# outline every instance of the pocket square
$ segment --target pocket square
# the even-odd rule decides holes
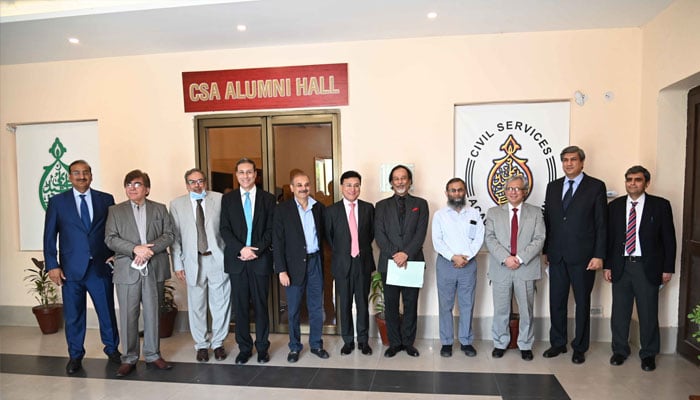
[[[420,210],[419,209],[418,207],[414,207],[412,210],[412,212],[416,212]]]

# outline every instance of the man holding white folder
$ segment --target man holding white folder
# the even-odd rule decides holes
[[[410,195],[409,190],[412,184],[412,173],[406,166],[398,165],[392,169],[389,178],[394,195],[377,203],[375,215],[375,239],[380,251],[378,269],[381,274],[384,284],[386,322],[390,346],[384,353],[384,357],[393,357],[402,350],[406,350],[407,354],[413,357],[419,356],[419,352],[413,345],[416,335],[417,308],[419,288],[388,284],[387,279],[388,264],[393,261],[399,268],[407,268],[410,261],[425,261],[422,249],[427,230],[429,215],[428,204],[424,199]],[[399,318],[399,299],[403,298],[403,318]]]
[[[474,357],[477,353],[473,345],[473,335],[471,323],[475,294],[477,274],[477,266],[476,257],[483,243],[484,235],[484,226],[478,211],[466,205],[466,184],[461,178],[451,178],[446,185],[447,206],[436,212],[433,218],[432,233],[433,244],[437,253],[436,270],[439,307],[439,330],[442,347],[440,353],[444,357],[451,357],[454,338],[453,317],[452,309],[457,295],[460,315],[458,337],[462,350],[467,356]]]

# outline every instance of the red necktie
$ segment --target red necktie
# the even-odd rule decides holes
[[[355,203],[350,203],[349,221],[349,225],[351,238],[351,256],[355,257],[360,253],[359,244],[358,229],[357,222],[355,216]]]
[[[517,245],[518,225],[517,208],[513,208],[513,216],[511,220],[511,255],[515,256],[517,253]]]

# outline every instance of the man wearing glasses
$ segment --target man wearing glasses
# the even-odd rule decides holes
[[[533,314],[536,280],[541,278],[541,266],[540,257],[545,238],[545,226],[541,210],[537,207],[524,202],[529,190],[529,184],[523,176],[513,176],[506,182],[505,192],[508,203],[490,208],[487,212],[485,223],[485,243],[490,255],[488,278],[492,281],[494,309],[492,328],[494,346],[492,358],[502,358],[511,340],[509,326],[512,294],[516,298],[519,314],[519,331],[517,344],[523,360],[529,361],[533,359],[532,346],[534,341]]]
[[[110,267],[105,263],[113,254],[104,243],[105,224],[108,208],[114,204],[114,196],[90,188],[92,177],[90,164],[83,160],[76,160],[69,165],[69,179],[73,189],[53,196],[49,201],[45,219],[43,249],[46,269],[51,280],[57,285],[62,287],[63,311],[65,322],[65,331],[70,359],[65,370],[70,376],[82,369],[82,359],[85,353],[84,342],[86,331],[86,293],[90,294],[98,317],[101,339],[104,345],[104,351],[112,363],[121,364],[121,355],[118,349],[119,340],[114,305],[114,292]],[[57,251],[57,240],[60,248],[60,257]]]
[[[201,170],[194,168],[185,173],[186,188],[189,193],[176,198],[170,204],[170,214],[172,218],[175,239],[171,247],[173,268],[178,279],[187,283],[188,311],[190,331],[195,342],[196,360],[200,362],[209,362],[209,348],[213,349],[215,359],[220,361],[226,359],[226,352],[223,343],[227,335],[230,318],[230,301],[231,287],[228,274],[224,273],[224,243],[219,231],[222,195],[217,192],[207,191],[207,179]],[[207,309],[212,315],[211,337],[207,339]]]
[[[433,217],[432,234],[433,245],[438,254],[436,262],[436,271],[439,307],[439,330],[442,347],[440,353],[442,357],[451,357],[454,338],[453,317],[452,310],[457,296],[459,308],[459,322],[458,337],[460,344],[460,350],[470,357],[476,356],[477,352],[472,343],[474,339],[471,323],[476,290],[477,270],[476,257],[483,243],[484,235],[484,227],[478,211],[466,205],[466,184],[461,178],[451,178],[446,185],[447,206],[437,211]]]

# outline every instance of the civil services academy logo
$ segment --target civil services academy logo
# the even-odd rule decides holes
[[[68,178],[70,173],[69,166],[61,161],[62,156],[66,153],[66,149],[58,138],[55,138],[54,144],[50,147],[49,152],[55,160],[52,164],[43,167],[44,171],[39,183],[39,199],[44,210],[48,208],[48,202],[51,197],[57,194],[65,191],[71,188],[71,184]]]

